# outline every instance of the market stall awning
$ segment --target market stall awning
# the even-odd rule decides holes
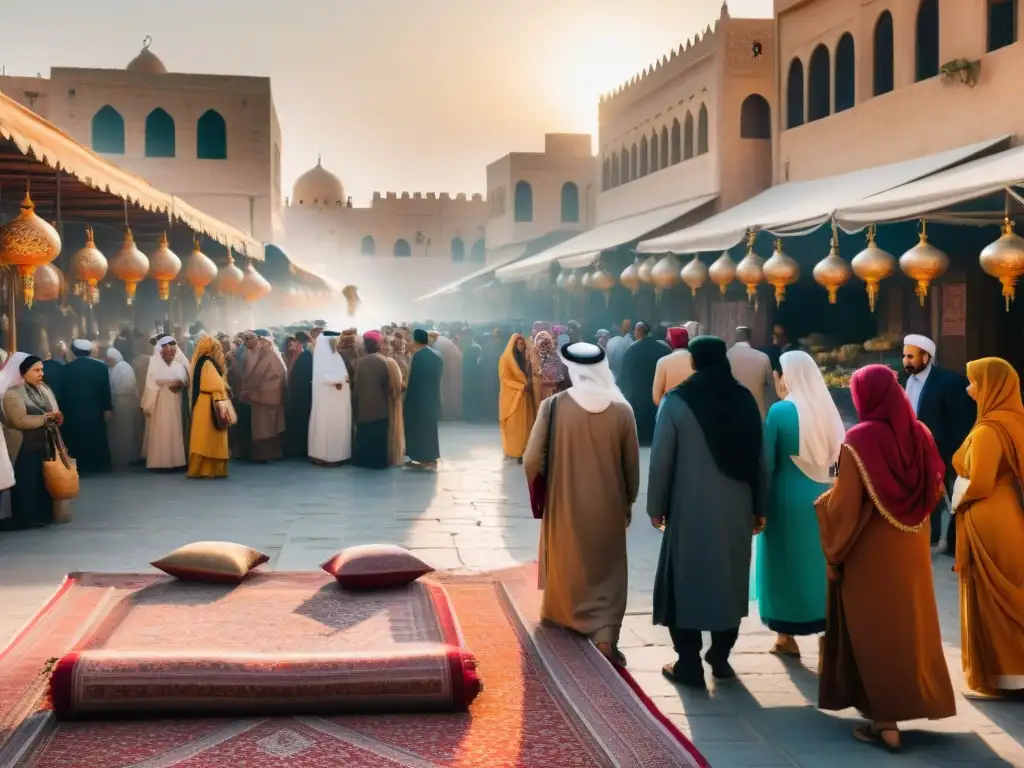
[[[146,210],[164,215],[169,223],[176,219],[194,231],[201,233],[247,257],[263,260],[263,244],[238,229],[204,213],[190,204],[156,188],[143,179],[105,160],[29,109],[0,92],[0,136],[9,141],[21,155],[20,159],[8,153],[0,152],[0,163],[5,173],[36,179],[37,175],[26,166],[24,156],[30,156],[49,167],[67,174],[86,187],[108,194]],[[68,190],[67,199],[61,201],[64,209],[73,211],[74,205],[72,190]],[[33,198],[37,192],[44,194],[46,187],[32,183]],[[98,218],[101,212],[88,209],[83,214],[95,213]]]
[[[557,260],[564,269],[587,267],[596,260],[602,251],[620,246],[638,239],[660,228],[714,200],[718,195],[706,195],[696,198],[606,222],[535,255],[497,270],[496,277],[505,282],[528,279],[542,272]]]
[[[744,202],[683,230],[640,242],[636,250],[641,253],[691,253],[724,251],[742,242],[748,229],[785,230],[793,234],[815,228],[828,221],[836,210],[949,168],[983,153],[1008,140],[1008,135],[997,138],[918,158],[815,180],[779,184]]]
[[[835,214],[838,224],[848,231],[856,231],[870,224],[916,219],[925,214],[946,209],[966,201],[989,196],[1016,185],[1024,184],[1024,146],[1020,146],[973,160],[969,162],[838,209]]]
[[[527,250],[528,244],[520,244],[506,249],[506,253],[501,253],[493,262],[458,279],[448,283],[416,299],[416,303],[443,295],[457,292],[462,286],[480,278],[493,274],[496,270],[523,257]]]

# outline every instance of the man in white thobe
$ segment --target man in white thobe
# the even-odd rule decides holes
[[[142,409],[147,418],[145,445],[146,467],[151,470],[168,470],[185,468],[187,464],[185,419],[188,412],[186,401],[189,379],[189,362],[172,336],[163,336],[157,343],[157,353],[152,356],[147,373],[146,386],[142,401]]]

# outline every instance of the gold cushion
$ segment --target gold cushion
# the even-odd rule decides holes
[[[152,566],[178,579],[207,582],[238,583],[253,569],[269,560],[269,556],[244,545],[232,542],[210,541],[201,541],[185,545],[152,562]]]

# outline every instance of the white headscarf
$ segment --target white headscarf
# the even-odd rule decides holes
[[[806,353],[798,350],[784,353],[779,359],[788,393],[786,400],[793,403],[797,409],[799,425],[799,455],[791,457],[798,468],[810,479],[820,483],[831,483],[830,470],[837,461],[846,430],[841,417],[815,361]]]
[[[320,334],[316,341],[313,353],[313,397],[316,398],[318,391],[322,391],[321,385],[327,385],[334,386],[347,380],[348,376],[348,370],[344,360],[332,347],[332,340],[339,338]]]
[[[109,347],[106,354],[107,360],[115,363],[109,370],[111,389],[113,395],[138,395],[136,390],[137,384],[135,373],[131,366],[125,362],[122,354],[115,347]]]
[[[616,384],[614,376],[605,356],[598,362],[585,364],[571,361],[567,356],[562,356],[562,360],[568,371],[572,384],[567,393],[576,403],[590,413],[597,414],[605,411],[614,402],[627,403],[626,399]],[[603,350],[596,345],[585,342],[578,342],[567,347],[568,354],[580,357],[596,356],[600,352],[603,356]]]
[[[10,356],[0,371],[0,397],[10,388],[20,386],[23,382],[23,378],[20,371],[20,365],[29,355],[24,352],[16,352]]]
[[[142,396],[142,409],[147,414],[151,414],[156,404],[158,394],[161,388],[158,382],[176,380],[184,384],[188,384],[190,364],[188,359],[177,345],[175,357],[169,366],[163,359],[160,350],[168,344],[176,341],[170,336],[165,336],[157,341],[157,350],[150,358],[146,378],[145,391]]]

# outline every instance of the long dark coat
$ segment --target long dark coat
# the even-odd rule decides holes
[[[641,446],[650,446],[653,438],[657,407],[653,400],[653,387],[658,360],[670,354],[671,350],[665,345],[650,338],[646,338],[632,344],[624,354],[619,382],[622,391],[632,407],[636,421],[638,438]]]
[[[57,395],[58,401],[64,420],[61,431],[69,452],[77,461],[78,469],[83,472],[103,472],[111,470],[111,460],[104,412],[111,412],[113,408],[108,369],[104,363],[90,357],[78,357],[65,365],[61,375]]]
[[[403,413],[407,456],[413,461],[426,464],[440,459],[438,424],[441,413],[441,382],[444,364],[441,356],[429,348],[422,348],[412,357]]]
[[[313,356],[311,351],[305,349],[297,357],[289,374],[286,396],[286,409],[285,422],[286,426],[285,451],[286,455],[297,457],[307,457],[309,424],[312,405]]]

